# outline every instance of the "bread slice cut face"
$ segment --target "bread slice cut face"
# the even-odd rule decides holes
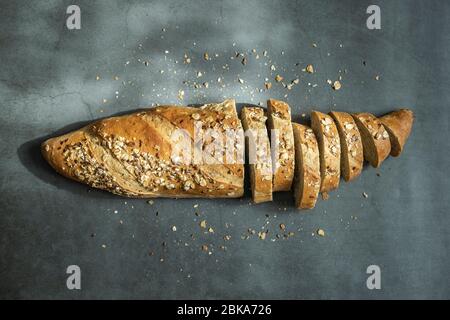
[[[294,137],[295,151],[295,164],[294,191],[295,206],[299,209],[309,209],[314,208],[319,194],[321,182],[320,169],[320,160],[319,149],[316,137],[313,131],[310,127],[295,123],[292,123]]]
[[[363,151],[363,147],[359,130],[353,118],[349,113],[333,111],[330,114],[334,120],[338,130],[340,139],[341,149],[341,174],[345,181],[350,181],[359,176],[362,170],[364,158]]]
[[[273,191],[289,191],[291,188],[294,175],[295,163],[295,158],[294,141],[291,120],[291,111],[289,105],[282,101],[271,99],[267,100],[268,119],[268,123],[271,136],[272,165],[273,167]]]
[[[314,110],[311,114],[311,127],[315,134],[318,142],[320,157],[321,185],[320,192],[327,192],[337,188],[339,186],[340,174],[340,161],[341,151],[339,134],[336,125],[331,116]]]
[[[363,146],[364,159],[370,163],[373,167],[378,168],[381,164],[388,156],[391,150],[391,145],[389,135],[381,121],[372,114],[368,113],[357,113],[352,115],[357,125],[361,135]]]
[[[255,203],[259,203],[268,201],[272,201],[272,165],[269,139],[266,126],[266,122],[267,118],[264,113],[264,109],[257,107],[243,107],[241,111],[241,119],[245,134],[247,158],[249,163],[249,172],[252,194],[252,198]]]
[[[390,155],[396,157],[400,155],[409,136],[410,135],[414,119],[414,115],[412,111],[408,109],[400,109],[380,117],[380,120],[383,124],[389,135],[391,144],[391,150]]]

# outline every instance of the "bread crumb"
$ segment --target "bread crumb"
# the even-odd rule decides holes
[[[325,235],[325,231],[322,229],[318,229],[317,232],[318,235],[322,237],[326,236]]]
[[[202,228],[206,228],[207,224],[206,220],[202,220],[200,223],[200,227]]]
[[[378,81],[380,78],[379,74],[378,76],[377,74],[375,77],[375,81],[376,79]]]
[[[306,66],[306,72],[310,73],[314,73],[314,70],[313,65],[310,64]]]
[[[202,245],[201,249],[206,252],[207,250],[208,252],[208,246],[206,245]]]
[[[265,84],[264,84],[266,89],[268,90],[271,89],[272,85],[273,84],[269,82],[265,82]]]
[[[322,197],[323,200],[328,200],[329,199],[329,195],[328,192],[322,192],[321,196],[322,194]]]
[[[368,194],[365,192],[361,193],[363,194],[364,198],[368,198]]]
[[[258,232],[258,235],[261,240],[265,240],[266,236],[266,232]]]
[[[97,82],[99,79],[100,81],[100,76],[98,74],[96,77]]]
[[[280,229],[284,231],[286,228],[285,224],[282,223],[279,225]]]
[[[340,90],[342,85],[341,85],[340,81],[336,80],[335,82],[334,80],[333,86],[332,86],[335,91]]]
[[[214,233],[214,229],[210,227],[208,230],[209,233]]]
[[[154,203],[154,201],[153,200],[149,200],[146,202],[150,205],[153,205]]]
[[[177,230],[176,226],[172,226],[172,231],[174,232],[178,231]]]
[[[276,75],[275,80],[277,82],[281,82],[284,78],[280,75]]]
[[[203,59],[207,61],[210,60],[210,58],[208,52],[205,52],[203,56],[205,58]]]

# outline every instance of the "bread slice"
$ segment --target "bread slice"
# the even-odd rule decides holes
[[[321,180],[321,185],[320,192],[327,192],[337,188],[339,186],[340,172],[340,155],[341,155],[339,134],[336,125],[333,120],[329,115],[316,111],[311,112],[311,126],[316,136],[318,142],[320,154]]]
[[[268,116],[268,122],[271,135],[272,164],[273,168],[273,191],[287,191],[291,189],[294,174],[295,164],[295,158],[294,141],[291,120],[291,114],[289,105],[284,102],[272,99],[267,100]]]
[[[363,146],[364,159],[369,162],[374,167],[379,167],[383,161],[387,158],[391,150],[391,146],[388,132],[386,130],[380,120],[370,113],[358,113],[352,115],[357,125],[361,135]]]
[[[350,181],[359,176],[362,170],[364,158],[363,153],[363,147],[360,133],[352,116],[349,113],[333,111],[329,113],[333,118],[336,124],[339,133],[341,148],[341,174],[345,181]]]
[[[259,203],[268,201],[272,201],[272,166],[270,148],[270,144],[266,126],[265,124],[267,119],[262,108],[256,107],[243,107],[241,113],[241,119],[243,127],[245,131],[246,149],[247,156],[249,163],[249,171],[252,194],[252,198],[255,203]]]
[[[295,165],[294,192],[295,204],[298,209],[309,209],[314,208],[317,200],[321,184],[320,165],[320,158],[317,140],[312,129],[306,126],[292,122],[294,136],[295,152]]]
[[[407,140],[410,134],[412,127],[414,119],[414,115],[412,111],[408,109],[400,109],[390,113],[383,116],[379,118],[388,132],[390,139],[391,146],[391,150],[390,155],[396,157],[400,155]]]

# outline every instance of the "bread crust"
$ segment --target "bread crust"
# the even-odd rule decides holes
[[[267,118],[264,113],[264,109],[257,107],[243,107],[241,113],[241,120],[246,136],[246,151],[249,162],[249,173],[252,192],[252,198],[254,203],[258,203],[272,201],[272,165],[269,139],[266,126],[266,122]]]
[[[336,125],[330,115],[316,111],[312,111],[311,116],[311,126],[316,136],[319,146],[321,170],[321,185],[320,192],[328,192],[339,187],[340,173],[340,163],[341,149],[339,135]]]
[[[273,191],[288,191],[291,189],[295,168],[295,158],[294,141],[291,120],[291,111],[289,105],[282,101],[271,99],[267,101],[268,122],[271,138],[272,164],[274,173],[273,176]]]
[[[363,146],[364,159],[370,163],[373,167],[378,168],[381,164],[388,156],[391,150],[391,146],[388,132],[386,130],[381,121],[372,114],[368,113],[357,113],[352,115],[357,125],[361,135]]]
[[[362,170],[364,158],[363,151],[363,147],[359,130],[353,118],[349,113],[333,111],[329,113],[333,118],[339,133],[341,148],[341,174],[345,181],[350,181],[359,176]]]
[[[321,185],[320,164],[320,159],[318,143],[315,135],[312,129],[306,126],[296,123],[292,123],[294,136],[296,158],[295,161],[295,167],[294,190],[295,206],[299,209],[309,209],[314,208],[317,200]]]
[[[391,150],[390,155],[396,157],[400,155],[403,150],[405,144],[411,132],[414,120],[414,115],[412,110],[408,109],[399,109],[383,116],[379,118],[388,132],[390,138],[391,146]]]
[[[227,100],[218,104],[212,104],[197,108],[174,106],[162,106],[123,116],[104,119],[91,124],[79,130],[45,141],[42,145],[43,156],[56,171],[69,178],[122,196],[147,198],[156,197],[182,198],[187,197],[227,198],[242,197],[244,190],[244,170],[243,161],[239,161],[239,155],[244,150],[242,125],[238,118],[234,100]],[[194,144],[194,124],[197,120],[201,121],[202,129],[233,129],[242,134],[242,140],[236,141],[235,163],[192,163],[188,164],[179,161],[177,157],[173,157],[173,134],[179,129],[185,129],[187,144],[197,148]],[[204,145],[211,145],[208,140]]]

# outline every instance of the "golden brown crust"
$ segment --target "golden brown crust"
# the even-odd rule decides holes
[[[391,150],[390,155],[396,157],[400,155],[409,136],[411,131],[414,119],[414,115],[412,111],[408,109],[400,109],[390,113],[383,116],[379,118],[388,132],[389,134],[391,145]]]
[[[295,158],[294,141],[291,120],[291,113],[289,105],[284,102],[272,99],[267,100],[268,120],[269,129],[271,134],[272,162],[272,166],[274,166],[273,185],[273,191],[287,191],[291,189],[295,168]]]
[[[388,132],[386,130],[380,120],[370,113],[358,113],[352,115],[357,125],[361,135],[363,146],[364,158],[374,167],[379,167],[383,161],[387,158],[391,150],[391,146]]]
[[[311,114],[311,126],[316,136],[319,145],[321,169],[321,179],[322,179],[320,192],[327,192],[337,188],[339,186],[340,174],[340,157],[341,155],[339,134],[336,125],[333,120],[329,115],[314,110]]]
[[[352,116],[349,113],[332,111],[330,114],[333,118],[336,124],[339,134],[341,146],[341,174],[345,181],[350,181],[359,176],[362,170],[364,158],[363,153],[363,147],[360,133]]]
[[[220,104],[209,105],[199,108],[168,106],[159,107],[128,115],[101,120],[81,129],[60,137],[50,139],[42,144],[42,154],[55,170],[67,177],[83,183],[121,195],[133,197],[239,197],[243,195],[244,179],[243,161],[239,161],[239,154],[243,149],[243,140],[236,139],[234,154],[236,163],[229,164],[215,163],[186,164],[173,155],[172,135],[179,129],[187,129],[187,145],[193,145],[194,122],[200,119],[203,129],[214,129],[223,130],[227,128],[242,132],[242,127],[236,113],[234,100],[227,100]],[[211,140],[205,139],[205,146],[211,145]]]
[[[320,158],[317,140],[312,129],[306,126],[292,122],[294,136],[296,157],[295,164],[294,194],[296,207],[300,209],[309,209],[314,208],[319,194],[321,182],[320,169]]]
[[[272,201],[272,167],[269,138],[267,133],[267,129],[265,124],[267,119],[262,108],[254,107],[243,107],[241,113],[241,120],[246,136],[246,150],[249,163],[249,171],[252,194],[252,198],[255,203],[259,203],[268,201]]]

